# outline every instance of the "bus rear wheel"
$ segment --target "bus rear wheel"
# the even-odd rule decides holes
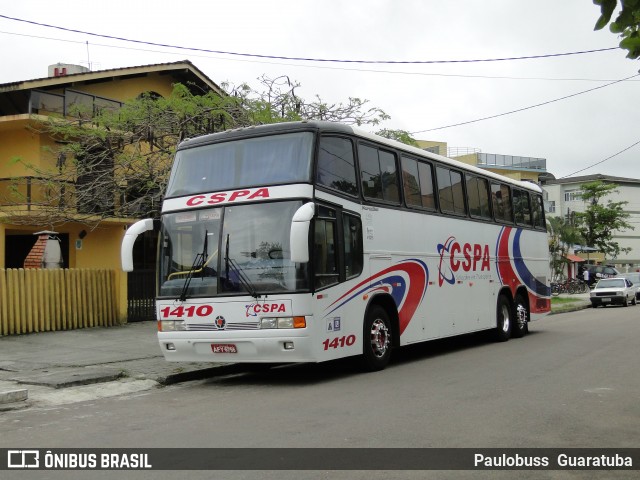
[[[497,341],[502,342],[509,340],[512,328],[512,310],[510,300],[504,295],[500,295],[498,299],[497,308],[497,324],[494,333]]]
[[[522,338],[528,331],[528,326],[529,312],[526,299],[522,294],[518,294],[515,299],[513,316],[514,320],[512,327],[511,336],[515,338]]]
[[[370,308],[364,321],[363,330],[363,353],[361,357],[361,365],[364,370],[369,371],[376,371],[384,369],[389,362],[391,353],[392,343],[392,336],[391,323],[388,315],[385,309],[377,305],[375,305]]]

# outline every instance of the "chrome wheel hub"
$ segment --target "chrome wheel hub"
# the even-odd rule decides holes
[[[383,320],[377,319],[372,323],[370,338],[372,349],[375,356],[379,358],[384,356],[390,347],[390,332]]]
[[[509,331],[510,325],[510,314],[509,309],[507,305],[503,305],[502,308],[502,315],[503,319],[502,324],[502,328],[503,332],[507,333]]]
[[[525,327],[527,322],[527,311],[523,304],[518,304],[516,308],[516,320],[518,324],[518,327],[521,329]]]

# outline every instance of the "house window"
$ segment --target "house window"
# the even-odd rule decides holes
[[[575,201],[582,200],[582,191],[578,190],[572,190],[570,191],[566,191],[564,195],[565,202],[566,201]]]

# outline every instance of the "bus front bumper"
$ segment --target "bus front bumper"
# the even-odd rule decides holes
[[[317,361],[313,354],[311,339],[305,335],[252,336],[238,335],[221,335],[214,338],[187,331],[188,332],[158,332],[158,340],[166,361],[181,362],[251,363],[284,363],[313,362]]]

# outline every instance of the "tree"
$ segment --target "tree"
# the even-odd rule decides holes
[[[556,280],[563,275],[568,261],[566,257],[569,252],[569,248],[575,244],[579,243],[583,240],[579,229],[569,219],[562,217],[548,217],[551,232],[549,244],[550,260],[550,265],[552,273],[552,279]]]
[[[236,98],[241,109],[237,113],[239,122],[247,126],[252,125],[291,121],[308,120],[333,121],[360,126],[365,125],[377,125],[382,121],[391,118],[382,110],[375,107],[367,107],[368,101],[355,97],[349,97],[346,103],[341,102],[327,103],[316,95],[314,100],[306,101],[295,93],[300,86],[299,82],[291,81],[288,76],[281,76],[274,79],[263,76],[258,79],[261,86],[261,90],[254,90],[245,83],[237,86],[233,86],[227,83],[223,84],[224,88],[230,91],[230,96]]]
[[[405,144],[417,147],[419,146],[416,140],[412,137],[410,133],[404,130],[383,129],[376,132],[377,135],[390,139],[398,141]]]
[[[588,205],[584,212],[576,212],[576,220],[579,225],[579,230],[587,245],[596,248],[610,258],[614,259],[621,253],[627,253],[631,248],[622,248],[613,238],[614,232],[629,229],[635,229],[626,220],[631,215],[624,211],[624,206],[629,203],[625,201],[615,202],[608,199],[606,205],[602,205],[602,199],[610,194],[618,192],[616,184],[595,181],[581,185],[582,192],[581,197]]]
[[[327,120],[359,125],[374,125],[389,118],[381,109],[367,106],[368,100],[349,98],[347,102],[327,103],[317,96],[308,102],[295,93],[299,85],[285,76],[272,79],[261,77],[259,90],[244,84],[236,86],[224,85],[229,94],[221,96],[211,92],[196,96],[183,85],[177,84],[168,98],[146,95],[126,103],[118,110],[103,110],[95,114],[77,110],[68,117],[51,118],[40,130],[55,139],[56,148],[48,150],[56,165],[55,170],[38,168],[19,158],[13,160],[23,163],[32,173],[32,190],[39,193],[30,197],[31,205],[36,197],[40,207],[24,216],[17,210],[12,217],[12,222],[18,224],[58,225],[71,221],[81,222],[92,228],[107,217],[158,217],[162,198],[177,145],[184,139],[234,128],[285,121],[304,120]],[[25,201],[17,184],[14,189],[12,202],[18,205]]]
[[[601,11],[601,15],[595,25],[595,30],[599,30],[610,24],[609,28],[612,33],[619,34],[622,38],[619,47],[628,51],[627,58],[636,59],[640,56],[640,0],[620,0],[620,11],[616,19],[610,23],[610,22],[619,0],[593,0],[594,4],[600,6]]]

